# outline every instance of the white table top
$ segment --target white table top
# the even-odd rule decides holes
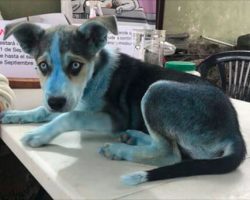
[[[112,139],[97,133],[83,132],[71,132],[60,135],[59,137],[52,141],[51,145],[41,148],[34,149],[23,146],[20,142],[20,138],[28,131],[37,125],[2,125],[1,137],[4,141],[15,154],[46,190],[54,199],[206,199],[250,199],[250,161],[249,154],[243,164],[234,172],[225,175],[201,176],[174,179],[147,183],[137,186],[129,186],[123,185],[120,181],[120,176],[126,173],[154,168],[155,167],[122,161],[111,161],[101,156],[97,153],[97,149],[106,142],[110,142]],[[250,144],[250,103],[248,103],[236,100],[232,100],[238,113],[242,133],[247,144]],[[15,90],[18,100],[15,106],[20,109],[26,109],[36,107],[41,101],[41,90]],[[250,151],[248,146],[248,153]]]

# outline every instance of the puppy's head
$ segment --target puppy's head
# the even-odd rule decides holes
[[[80,26],[59,26],[47,29],[46,30],[37,25],[29,23],[19,23],[6,26],[4,39],[7,39],[12,33],[17,40],[24,51],[34,57],[38,66],[37,70],[39,75],[42,88],[44,92],[44,102],[46,107],[51,111],[66,112],[75,108],[81,97],[87,82],[92,76],[95,62],[98,58],[99,53],[105,45],[107,41],[108,30],[117,35],[117,30],[116,19],[112,16],[107,17],[100,17],[89,20]]]

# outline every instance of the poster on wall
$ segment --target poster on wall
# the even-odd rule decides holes
[[[154,26],[156,22],[156,0],[71,0],[69,1],[65,0],[61,0],[61,5],[62,11],[69,19],[73,23],[80,23],[89,18],[102,15],[115,15],[119,22],[133,22],[138,24],[136,25],[143,24],[149,24]]]
[[[80,25],[89,18],[105,15],[115,15],[117,19],[119,36],[115,36],[109,33],[108,38],[108,45],[109,47],[118,49],[119,51],[138,58],[142,58],[141,51],[135,48],[137,39],[138,36],[136,34],[138,30],[153,29],[155,28],[156,20],[156,0],[72,0],[68,1],[64,0],[61,0],[62,13],[64,13],[70,22],[70,23]]]

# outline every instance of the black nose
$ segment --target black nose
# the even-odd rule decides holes
[[[52,109],[56,111],[59,111],[60,110],[65,106],[66,102],[66,98],[62,97],[50,97],[48,100],[48,104],[50,107]]]

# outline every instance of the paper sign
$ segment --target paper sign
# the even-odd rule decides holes
[[[108,36],[107,46],[111,48],[117,49],[120,52],[125,53],[131,56],[135,56],[134,54],[135,52],[133,51],[135,51],[133,39],[133,29],[132,31],[130,26],[130,28],[125,26],[119,26],[119,33],[117,36],[112,34],[113,33],[109,33]]]
[[[143,56],[141,50],[137,48],[136,47],[136,32],[137,34],[139,29],[140,30],[152,29],[152,26],[151,26],[147,24],[132,24],[128,25],[128,23],[124,23],[118,22],[118,34],[117,36],[110,33],[108,35],[107,47],[118,49],[118,51],[129,55],[136,58],[141,59],[143,60]]]

